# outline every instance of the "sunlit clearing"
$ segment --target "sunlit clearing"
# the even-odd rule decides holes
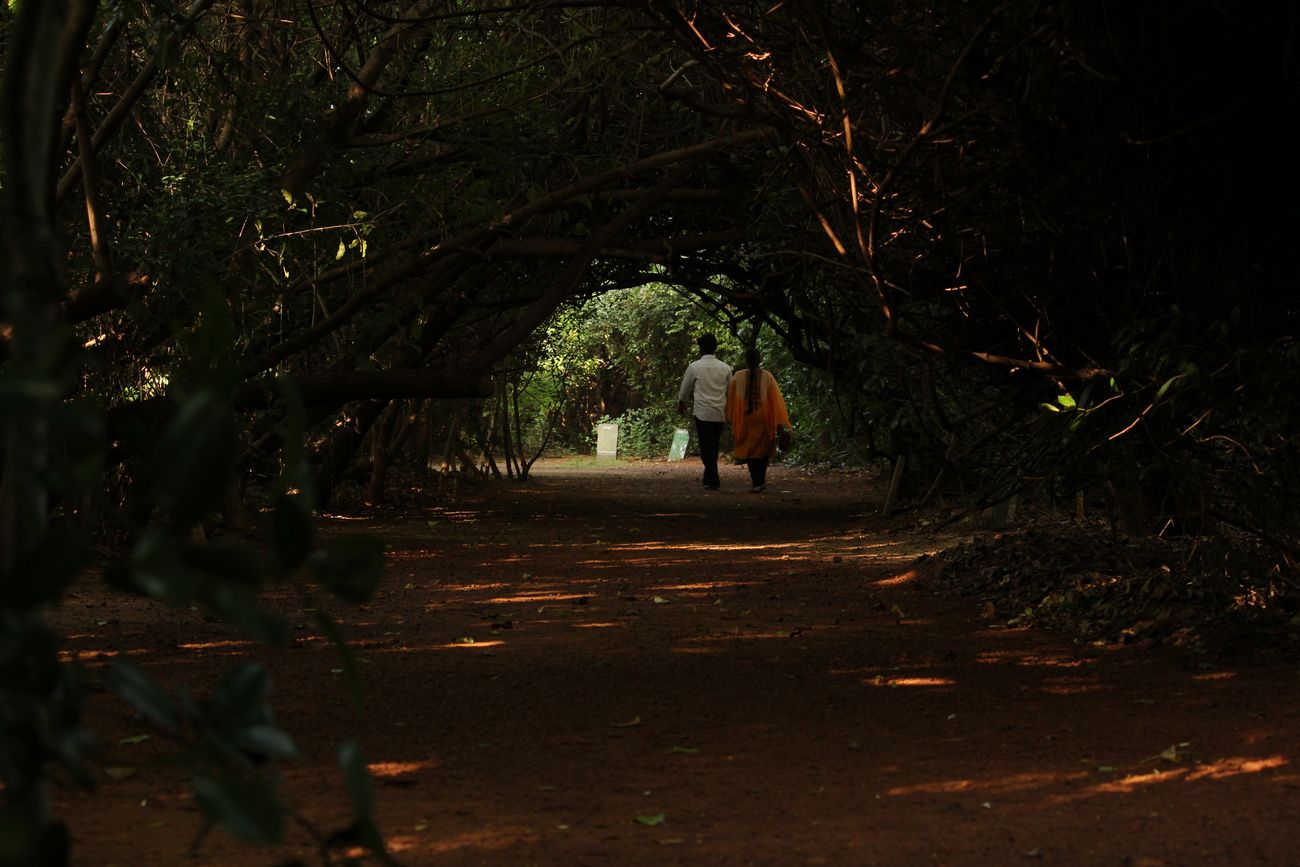
[[[895,586],[907,583],[918,577],[914,570],[910,570],[896,576],[872,582],[877,586]]]
[[[368,769],[373,776],[384,778],[391,778],[432,768],[436,764],[431,760],[415,762],[380,762],[368,764]]]

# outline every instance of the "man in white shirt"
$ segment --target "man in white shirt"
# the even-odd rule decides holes
[[[718,468],[719,444],[724,425],[726,396],[733,368],[715,357],[717,342],[713,334],[703,334],[696,339],[702,356],[687,367],[680,386],[678,406],[679,412],[685,413],[688,398],[692,400],[700,457],[704,467],[703,485],[707,488],[715,491],[721,486]]]

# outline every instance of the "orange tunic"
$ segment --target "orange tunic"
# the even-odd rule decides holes
[[[760,370],[759,401],[753,412],[747,412],[747,390],[749,371],[742,368],[733,375],[729,386],[726,405],[726,416],[735,440],[734,457],[740,460],[775,456],[777,425],[792,428],[785,402],[774,377],[766,369]]]

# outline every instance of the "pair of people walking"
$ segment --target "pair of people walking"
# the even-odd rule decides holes
[[[733,373],[732,368],[716,357],[717,341],[713,334],[703,334],[697,340],[702,356],[687,367],[680,386],[678,408],[684,414],[688,398],[692,401],[701,461],[704,467],[703,485],[715,491],[721,486],[718,465],[721,436],[725,426],[730,424],[735,442],[733,456],[749,470],[752,493],[765,491],[767,468],[776,451],[778,438],[792,427],[784,399],[772,374],[761,367],[761,357],[754,346],[747,351],[746,367]]]

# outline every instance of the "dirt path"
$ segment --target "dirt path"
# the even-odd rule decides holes
[[[242,654],[256,653],[273,668],[278,719],[297,738],[304,758],[285,769],[286,798],[322,828],[338,827],[348,810],[331,754],[341,736],[358,737],[377,776],[380,820],[396,857],[409,865],[910,865],[917,864],[1196,865],[1300,863],[1292,835],[1300,802],[1300,675],[1294,666],[1203,670],[1170,653],[1074,645],[1067,636],[1002,627],[981,617],[977,599],[957,595],[912,569],[916,556],[953,540],[890,530],[875,514],[881,491],[862,477],[811,477],[778,467],[767,494],[750,495],[741,468],[727,468],[721,493],[702,490],[695,463],[586,466],[557,462],[538,465],[531,485],[462,488],[453,504],[416,514],[332,518],[327,526],[379,533],[391,541],[391,569],[381,593],[368,607],[338,611],[362,656],[368,707],[362,720],[351,711],[333,650],[289,599],[278,602],[295,631],[292,647],[267,653],[248,646],[222,624],[81,589],[59,615],[69,651],[92,666],[125,651],[162,679],[200,689]],[[251,865],[318,857],[300,831],[277,853],[245,847],[216,831],[189,857],[199,818],[178,771],[161,764],[159,742],[118,743],[148,729],[106,698],[94,701],[92,720],[112,747],[103,764],[139,769],[90,797],[60,790],[57,805],[74,830],[77,865]]]

